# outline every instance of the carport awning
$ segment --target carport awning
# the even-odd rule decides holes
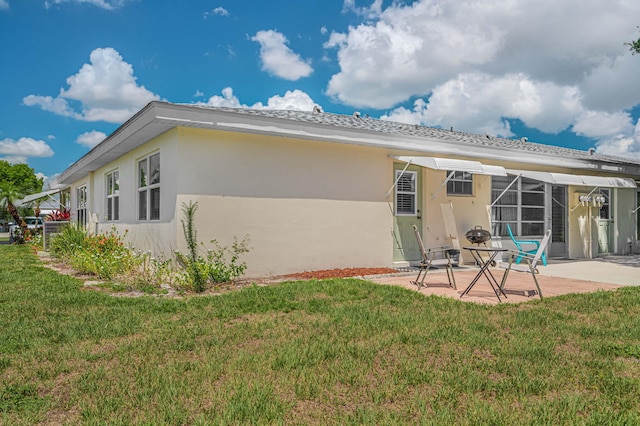
[[[502,166],[485,165],[477,161],[461,160],[457,159],[417,156],[393,156],[394,159],[408,163],[436,170],[469,172],[474,174],[498,176],[508,176],[506,171]]]
[[[600,187],[623,188],[636,188],[637,186],[634,179],[614,177],[578,175],[561,173],[531,171],[511,170],[507,170],[508,174],[520,176],[548,183],[560,185],[570,185],[581,186]]]
[[[50,198],[51,196],[60,192],[60,191],[61,190],[58,189],[54,190],[50,190],[39,193],[29,195],[25,197],[21,200],[21,203],[25,204],[37,200]]]

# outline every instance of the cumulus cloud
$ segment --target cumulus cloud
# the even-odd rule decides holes
[[[107,135],[102,132],[93,130],[93,131],[86,132],[82,134],[77,137],[76,142],[81,145],[85,146],[89,148],[93,148],[105,139]]]
[[[227,87],[222,90],[222,96],[216,95],[209,98],[207,102],[199,102],[195,105],[218,107],[240,108],[263,109],[288,110],[312,111],[316,104],[308,94],[299,90],[288,91],[282,96],[276,95],[269,98],[266,105],[261,102],[257,102],[250,106],[242,103],[233,93],[232,87]]]
[[[617,0],[608,2],[570,0],[560,3],[548,0],[499,1],[495,2],[420,0],[407,4],[395,2],[385,9],[377,2],[365,10],[356,8],[354,0],[347,0],[344,7],[370,19],[341,33],[332,33],[324,47],[336,49],[340,71],[331,77],[327,89],[328,94],[348,105],[387,109],[414,96],[426,96],[436,87],[461,74],[480,72],[495,76],[522,73],[528,75],[531,80],[579,89],[588,108],[595,110],[611,110],[627,108],[640,97],[640,80],[619,77],[640,74],[640,61],[633,61],[622,42],[632,39],[640,12],[640,3]],[[606,96],[612,92],[621,96]]]
[[[26,137],[23,137],[17,140],[18,141],[8,138],[0,140],[0,155],[2,159],[11,163],[26,163],[29,157],[39,157],[44,158],[53,156],[54,152],[46,142]]]
[[[225,17],[230,15],[229,14],[229,13],[225,8],[221,7],[217,7],[215,8],[209,12],[205,12],[204,16],[206,20],[210,16],[216,15]]]
[[[390,120],[444,127],[453,127],[460,130],[483,133],[506,137],[512,136],[509,123],[505,118],[518,119],[528,126],[549,133],[558,133],[572,124],[576,115],[583,112],[579,90],[574,87],[556,85],[552,83],[535,81],[523,74],[513,74],[497,77],[481,73],[462,74],[455,79],[434,88],[428,102],[422,99],[417,100],[412,111],[399,107],[382,118]]]
[[[0,10],[9,10],[10,6],[9,5],[8,0],[0,0]]]
[[[130,117],[150,101],[160,99],[158,95],[152,93],[143,86],[138,85],[134,76],[132,66],[123,60],[119,53],[114,48],[98,48],[90,53],[90,63],[83,65],[78,73],[67,78],[68,89],[61,88],[57,97],[34,95],[29,95],[23,98],[23,104],[30,106],[38,106],[43,110],[85,121],[105,121],[115,123],[121,123]],[[79,111],[71,106],[69,101],[78,101],[82,107]]]
[[[602,137],[596,144],[596,151],[603,154],[613,155],[630,158],[634,158],[640,161],[640,120],[638,120],[632,132],[628,133],[623,132],[615,135],[611,135],[606,137]]]
[[[133,0],[46,0],[44,4],[47,9],[55,5],[66,3],[70,3],[87,4],[91,5],[107,10],[114,10],[122,7]]]
[[[262,69],[278,77],[288,80],[295,81],[303,77],[307,77],[314,71],[307,61],[303,60],[299,55],[295,53],[287,46],[288,42],[287,38],[282,34],[276,31],[269,30],[267,31],[259,31],[250,40],[260,43],[260,57],[262,64]]]

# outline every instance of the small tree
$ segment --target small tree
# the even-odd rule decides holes
[[[43,180],[37,177],[33,169],[25,164],[11,164],[4,160],[0,160],[0,201],[5,207],[16,223],[20,225],[24,234],[27,227],[25,222],[21,219],[14,202],[29,194],[37,193],[42,190]]]
[[[184,277],[189,285],[197,292],[203,292],[208,284],[214,284],[228,282],[242,275],[246,269],[247,264],[239,259],[241,255],[248,252],[248,235],[239,242],[236,237],[231,248],[221,245],[215,240],[210,241],[216,248],[210,249],[199,248],[205,245],[197,240],[197,232],[194,225],[195,213],[199,204],[190,201],[189,204],[182,203],[182,210],[184,217],[181,222],[188,250],[187,255],[176,250],[175,255],[177,263],[186,271]]]

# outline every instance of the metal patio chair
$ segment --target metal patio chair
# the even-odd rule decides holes
[[[410,283],[416,285],[419,291],[423,287],[427,287],[424,281],[429,270],[438,266],[445,266],[449,284],[453,289],[457,289],[453,269],[454,262],[452,258],[454,252],[458,251],[445,246],[444,247],[432,248],[426,249],[419,231],[417,227],[413,225],[414,232],[421,254],[420,269],[418,275],[414,281]]]
[[[516,263],[519,264],[526,255],[535,255],[539,248],[541,244],[538,240],[517,240],[514,235],[509,224],[507,224],[507,229],[510,237],[513,242],[517,248],[519,252],[519,254],[516,259]],[[547,264],[547,260],[546,253],[543,251],[541,259],[545,267]],[[533,245],[536,247],[531,250],[525,250],[522,246],[524,245]]]
[[[541,300],[543,297],[536,275],[539,273],[537,268],[544,254],[546,247],[550,240],[551,234],[551,230],[547,230],[534,255],[513,250],[509,251],[509,260],[507,263],[503,262],[498,265],[505,270],[500,286],[501,289],[504,289],[510,271],[530,273],[532,276]],[[516,259],[525,260],[527,264],[517,264]]]

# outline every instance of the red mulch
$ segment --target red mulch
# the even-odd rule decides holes
[[[335,268],[337,269],[310,271],[308,271],[280,276],[279,278],[299,280],[318,279],[339,278],[358,277],[363,276],[387,274],[397,273],[397,270],[390,268]]]

